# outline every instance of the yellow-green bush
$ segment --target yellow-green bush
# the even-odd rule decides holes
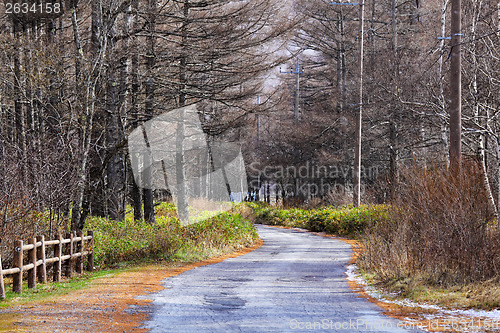
[[[159,258],[174,259],[178,252],[201,251],[208,253],[216,253],[222,249],[231,250],[251,245],[259,238],[252,224],[244,219],[238,213],[223,213],[198,223],[182,227],[177,217],[173,217],[171,213],[175,208],[172,204],[162,203],[159,207],[158,212],[168,212],[164,214],[157,214],[157,224],[148,224],[144,222],[134,221],[129,213],[123,221],[115,221],[102,218],[92,217],[88,218],[85,229],[94,231],[95,239],[95,265],[100,266],[110,266],[119,262],[144,258]]]
[[[388,207],[384,205],[379,205],[355,207],[326,207],[314,210],[308,210],[296,208],[286,209],[281,209],[262,203],[247,203],[254,211],[258,222],[271,225],[277,225],[302,228],[317,232],[325,232],[342,236],[348,236],[355,237],[364,231],[370,225],[388,219]]]

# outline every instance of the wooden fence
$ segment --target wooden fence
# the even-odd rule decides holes
[[[60,281],[63,268],[66,276],[71,277],[74,268],[77,273],[83,273],[83,257],[88,255],[87,262],[87,270],[92,272],[94,263],[94,242],[93,231],[88,231],[88,235],[84,236],[82,232],[68,234],[66,240],[59,234],[55,240],[45,240],[43,236],[29,239],[28,245],[24,245],[22,240],[18,240],[14,242],[13,258],[12,268],[8,269],[3,269],[0,254],[0,298],[5,298],[4,276],[9,275],[13,275],[13,292],[22,293],[22,285],[23,273],[27,271],[27,278],[28,288],[36,288],[36,283],[47,283],[47,265],[53,264],[53,281]],[[53,246],[53,258],[46,258],[46,247]],[[24,251],[27,251],[27,256],[28,264],[24,265]]]

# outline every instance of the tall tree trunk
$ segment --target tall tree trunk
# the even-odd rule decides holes
[[[60,118],[57,111],[58,99],[57,83],[54,78],[55,78],[57,74],[54,68],[48,65],[46,72],[46,76],[48,77],[48,81],[49,91],[47,101],[48,106],[45,112],[46,125],[48,126],[47,134],[56,135],[59,133],[59,122]],[[49,45],[55,45],[56,39],[56,22],[52,20],[47,22],[46,31],[47,37],[47,41]],[[80,75],[79,70],[81,69],[77,66],[75,66],[75,73],[77,77]],[[74,42],[79,44],[76,47],[80,48],[80,40]]]
[[[361,200],[361,175],[362,131],[363,98],[363,57],[364,53],[363,49],[364,31],[364,0],[360,0],[359,7],[360,5],[359,24],[360,25],[358,38],[359,44],[358,67],[358,78],[359,106],[357,111],[355,127],[355,153],[354,168],[353,191],[353,203],[355,207],[359,207]]]
[[[184,111],[181,111],[177,125],[176,140],[176,160],[175,164],[176,170],[177,202],[177,207],[179,219],[182,221],[188,221],[189,217],[187,198],[187,191],[185,181],[185,171],[184,148],[183,142],[184,140]],[[186,94],[185,90],[187,85],[186,78],[188,50],[188,32],[190,9],[190,5],[189,0],[184,0],[183,5],[183,19],[181,29],[181,54],[179,68],[179,107],[182,108],[186,106]]]
[[[485,124],[483,124],[481,113],[481,109],[479,104],[478,77],[479,66],[477,57],[476,36],[477,23],[481,12],[481,8],[482,0],[473,0],[473,13],[471,29],[472,39],[472,43],[469,44],[472,61],[472,81],[473,103],[473,112],[474,120],[479,128],[483,128],[488,129],[489,127],[488,120],[489,122],[489,115],[487,114],[485,118]],[[486,192],[487,192],[490,209],[497,215],[497,210],[488,176],[488,171],[486,157],[486,136],[483,129],[477,136],[477,156],[481,166],[482,172],[482,180],[484,184]]]
[[[461,62],[462,26],[461,19],[462,15],[461,0],[451,0],[452,4],[451,9],[451,43],[450,80],[450,153],[450,166],[455,173],[460,171],[461,160],[462,118],[462,103],[461,99],[462,95],[461,76]]]
[[[85,144],[90,142],[90,138],[86,137],[91,135],[88,133],[89,119],[85,116],[85,124],[82,130],[82,146],[83,150],[78,171],[77,178],[76,194],[73,203],[71,221],[71,230],[79,230],[83,229],[84,221],[81,220],[82,216],[82,209],[85,187],[86,189],[87,173],[88,152],[85,148]],[[82,63],[81,54],[82,51],[78,24],[76,8],[71,8],[73,33],[75,45],[75,52],[74,56],[75,66],[75,80],[76,94],[79,94],[81,87],[83,87],[81,76]]]
[[[108,120],[106,128],[106,139],[109,157],[106,167],[107,179],[106,189],[107,193],[107,199],[108,215],[110,219],[117,220],[123,220],[124,216],[123,196],[124,192],[123,187],[125,183],[124,178],[124,174],[123,155],[121,145],[124,139],[122,136],[121,125],[118,102],[118,88],[114,68],[110,68],[111,70],[107,76],[108,85],[107,94],[108,101],[107,106],[108,112],[107,116]]]
[[[177,197],[177,208],[179,219],[184,222],[188,222],[189,218],[186,189],[185,182],[185,159],[184,151],[185,129],[185,111],[182,107],[177,120],[176,135],[176,146],[175,161],[176,175]]]
[[[345,46],[345,26],[343,11],[341,6],[338,16],[338,20],[337,27],[340,33],[340,41],[338,41],[337,49],[337,86],[341,96],[340,111],[341,113],[346,103],[347,92],[346,81],[346,69]]]
[[[88,171],[88,184],[85,196],[86,200],[85,207],[93,216],[106,217],[108,210],[108,199],[109,192],[105,190],[106,176],[106,152],[104,148],[107,144],[105,135],[97,135],[97,140],[94,144],[94,148],[89,157],[92,161]],[[106,3],[101,0],[93,0],[91,3],[91,30],[89,54],[93,59],[97,59],[101,54],[104,59],[105,56],[103,46],[108,42],[107,35],[109,28],[110,22],[104,22],[104,17],[107,10]],[[104,81],[98,74],[95,78],[95,98],[98,98],[94,103],[99,106],[106,105],[103,94],[101,92],[106,90],[107,86],[104,86]],[[105,124],[107,120],[104,108],[100,107],[94,115],[96,124]]]
[[[130,109],[130,116],[131,128],[133,129],[137,128],[139,121],[139,114],[138,97],[140,88],[139,81],[139,57],[138,38],[134,35],[131,42],[131,66]],[[137,182],[135,181],[131,165],[137,165],[137,156],[128,154],[128,158],[127,169],[128,169],[127,173],[129,180],[129,191],[132,202],[132,206],[134,211],[134,220],[139,221],[143,219],[142,204],[142,191]],[[139,30],[138,0],[132,0],[132,18],[133,16],[132,30],[135,31]],[[140,175],[136,175],[136,177],[140,177]]]
[[[108,158],[106,167],[107,179],[106,183],[108,216],[111,219],[120,221],[124,219],[125,214],[124,199],[125,171],[123,151],[122,145],[125,139],[121,119],[120,108],[120,85],[117,78],[116,48],[116,31],[115,27],[111,27],[108,35],[110,53],[114,55],[108,64],[108,68],[106,80],[107,82],[107,121],[106,132],[107,154]],[[126,67],[123,63],[119,65]]]
[[[498,172],[497,179],[497,183],[500,184],[500,137],[498,134],[497,136],[496,144],[497,158],[497,166]],[[497,204],[497,212],[500,212],[500,190],[498,191]],[[497,218],[497,229],[500,234],[500,218]]]
[[[398,140],[398,122],[400,114],[399,107],[399,69],[398,46],[397,15],[397,0],[392,0],[392,37],[391,46],[392,52],[393,86],[394,86],[392,111],[389,123],[390,156],[389,165],[390,163],[390,199],[394,198],[396,188],[398,181],[398,161],[399,157]]]
[[[155,52],[155,38],[156,23],[155,19],[157,7],[156,0],[148,0],[147,32],[147,53],[146,66],[147,76],[145,86],[146,97],[145,110],[145,120],[153,119],[154,114],[155,92],[155,75],[154,68],[156,63]],[[142,175],[144,184],[150,184],[143,189],[144,215],[145,221],[152,224],[156,223],[154,207],[154,199],[152,185],[152,160],[144,162],[151,167],[145,168],[145,169]],[[151,159],[151,156],[145,156],[145,158]]]
[[[23,29],[22,25],[18,20],[14,18],[13,30],[15,42],[14,61],[14,89],[15,99],[14,103],[15,137],[18,154],[18,162],[20,160],[21,180],[24,186],[26,182],[26,169],[25,165],[26,161],[26,148],[25,125],[25,114],[23,104],[23,81],[24,76],[21,72],[22,50],[20,43],[22,39],[22,35]]]
[[[84,113],[82,118],[83,122],[81,137],[81,155],[78,167],[76,191],[73,202],[71,222],[72,230],[82,230],[84,226],[86,213],[82,214],[83,201],[88,177],[89,154],[90,154],[96,102],[96,86],[102,71],[103,56],[106,49],[106,44],[104,40],[99,49],[94,50],[95,53],[91,53],[91,61],[88,73],[84,77],[83,72],[80,80],[85,83],[76,82],[76,87],[81,86],[84,90],[83,101]],[[75,65],[84,70],[82,58],[83,52],[80,41],[80,36],[76,12],[76,8],[72,8],[72,21],[75,45]]]

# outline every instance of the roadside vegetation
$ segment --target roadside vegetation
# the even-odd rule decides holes
[[[245,220],[241,215],[235,212],[225,212],[201,222],[182,227],[176,215],[176,210],[173,204],[164,202],[157,207],[156,224],[134,221],[132,215],[128,213],[123,221],[115,221],[103,218],[89,217],[85,229],[94,230],[95,240],[97,245],[95,251],[95,263],[100,267],[109,267],[124,261],[137,260],[143,260],[147,258],[156,259],[192,261],[201,260],[217,255],[230,252],[254,244],[258,238],[256,231],[250,222]]]
[[[366,205],[358,207],[335,207],[329,206],[316,209],[303,209],[297,208],[283,209],[260,202],[247,203],[253,209],[257,223],[307,229],[314,232],[324,232],[340,236],[345,236],[355,238],[359,238],[369,226],[388,219],[389,213],[388,206],[384,205]]]
[[[357,265],[369,276],[373,283],[401,296],[424,302],[456,307],[471,307],[485,309],[500,308],[500,235],[496,219],[486,191],[481,168],[475,163],[463,163],[462,174],[456,175],[439,166],[423,168],[408,168],[403,173],[390,210],[390,218],[373,225],[366,230],[361,240],[363,249]]]
[[[56,295],[85,287],[90,280],[108,273],[117,273],[116,269],[135,266],[158,261],[167,262],[190,263],[230,253],[245,247],[253,246],[258,241],[258,235],[252,223],[244,218],[237,211],[231,212],[225,212],[198,223],[182,227],[177,217],[175,206],[170,203],[164,202],[157,206],[156,225],[133,220],[132,212],[126,214],[124,221],[115,221],[103,218],[93,217],[88,217],[84,231],[93,229],[95,239],[94,262],[98,272],[84,274],[57,284],[38,285],[36,290],[24,289],[22,297],[11,292],[10,280],[6,278],[7,289],[6,300],[18,298],[22,301],[30,301],[42,298],[44,292],[47,296]],[[43,226],[38,226],[36,230],[43,230]],[[38,221],[43,224],[43,218]]]

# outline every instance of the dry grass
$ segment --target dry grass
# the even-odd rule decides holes
[[[365,250],[359,260],[360,268],[374,273],[380,281],[407,284],[415,283],[441,288],[462,287],[484,281],[495,281],[500,275],[500,236],[489,207],[481,176],[480,168],[474,163],[464,163],[461,175],[454,175],[442,167],[419,168],[413,167],[404,171],[393,207],[391,218],[375,225],[367,231],[363,239]],[[411,285],[401,289],[413,290]]]
[[[498,278],[473,283],[449,285],[447,286],[429,285],[424,276],[412,276],[407,278],[388,281],[381,283],[381,287],[392,293],[396,293],[400,297],[409,298],[417,302],[421,303],[438,305],[445,308],[461,309],[476,308],[474,309],[490,310],[500,308],[500,284]]]

